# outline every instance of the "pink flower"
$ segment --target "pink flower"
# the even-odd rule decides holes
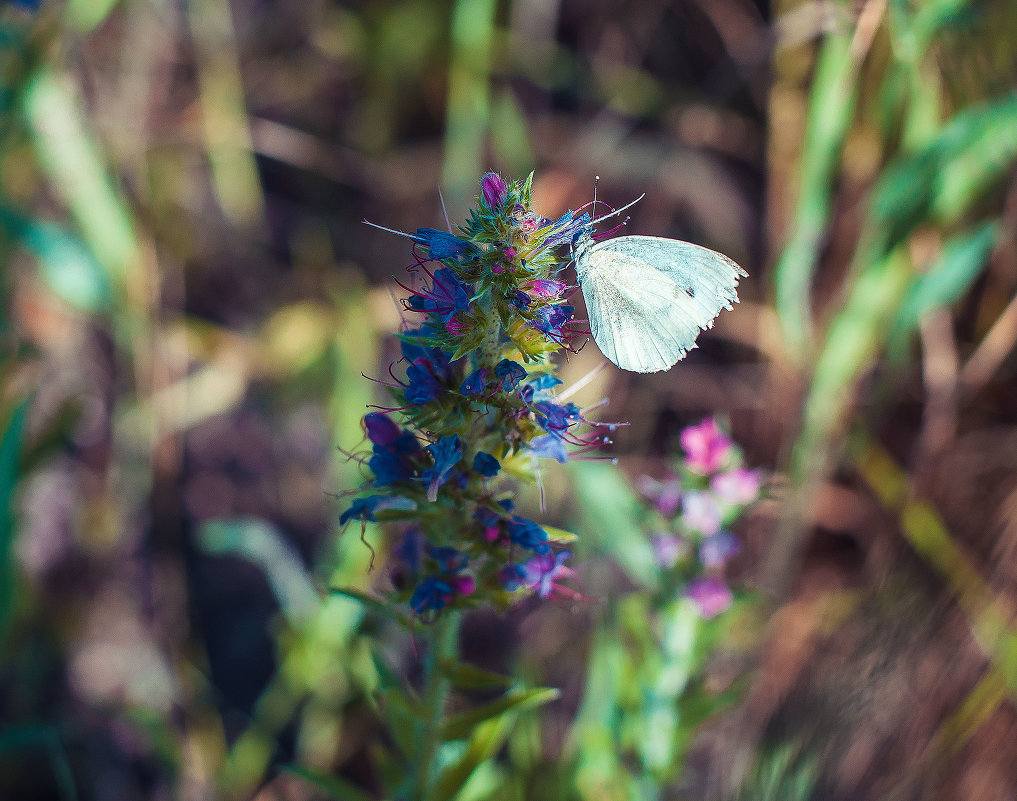
[[[719,531],[722,517],[721,510],[716,500],[712,494],[706,491],[693,491],[686,493],[682,501],[682,520],[688,528],[707,537],[714,535]]]
[[[713,418],[706,418],[699,425],[685,428],[680,434],[681,444],[686,454],[686,464],[691,471],[702,475],[708,475],[718,471],[730,454],[732,443],[731,439],[722,432]]]
[[[559,297],[566,288],[564,284],[554,280],[548,279],[534,279],[527,284],[525,288],[528,293],[535,297],[547,299],[553,299]]]
[[[685,595],[696,604],[700,615],[705,619],[712,619],[729,608],[733,602],[733,595],[727,586],[719,580],[714,578],[700,578],[692,581],[687,586]]]
[[[502,178],[495,173],[491,172],[484,175],[481,181],[482,195],[487,206],[492,209],[499,209],[504,202],[507,196],[507,188]]]
[[[748,504],[758,497],[760,485],[760,477],[758,471],[741,468],[714,476],[711,482],[711,488],[715,494],[722,502],[736,506]]]

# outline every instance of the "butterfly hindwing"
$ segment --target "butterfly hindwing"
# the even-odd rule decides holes
[[[627,236],[605,241],[592,246],[579,255],[577,267],[590,318],[591,332],[605,356],[624,369],[640,372],[655,372],[667,369],[683,357],[694,344],[701,329],[710,328],[719,311],[737,301],[736,287],[738,278],[747,275],[737,264],[723,255],[690,243],[657,237]]]

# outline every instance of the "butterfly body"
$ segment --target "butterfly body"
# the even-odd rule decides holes
[[[593,338],[606,357],[623,369],[638,372],[656,372],[669,369],[693,347],[700,331],[711,327],[721,309],[731,309],[738,300],[736,288],[740,277],[748,274],[732,260],[722,254],[688,242],[652,236],[624,236],[595,242],[587,231],[576,240],[573,254],[577,273],[587,307]]]

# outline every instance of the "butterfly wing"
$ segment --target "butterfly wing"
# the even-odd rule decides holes
[[[577,256],[577,270],[589,313],[591,333],[605,356],[624,369],[639,372],[654,372],[669,369],[692,348],[700,331],[710,327],[720,310],[737,301],[736,287],[739,277],[747,275],[736,263],[719,253],[687,242],[656,237],[627,236],[601,242],[586,249]]]

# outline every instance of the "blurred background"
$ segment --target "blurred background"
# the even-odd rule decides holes
[[[4,290],[0,321],[0,799],[378,798],[377,646],[413,679],[417,655],[407,638],[328,586],[384,584],[355,537],[338,538],[339,495],[364,479],[339,450],[362,446],[361,415],[381,397],[371,382],[397,354],[391,280],[410,260],[405,241],[362,225],[363,218],[400,230],[444,226],[439,187],[452,222],[462,219],[486,170],[519,180],[535,169],[534,206],[549,218],[598,196],[617,207],[638,197],[627,231],[692,240],[730,255],[748,270],[741,300],[673,371],[644,377],[606,368],[579,396],[584,405],[608,398],[602,419],[627,422],[612,449],[620,464],[576,463],[546,476],[548,522],[576,531],[582,602],[527,604],[506,616],[476,613],[466,621],[460,647],[471,662],[562,689],[562,699],[525,718],[460,799],[1012,799],[1017,797],[1017,108],[1017,6],[1009,0],[774,1],[412,0],[273,2],[266,0],[51,0],[0,5],[0,260]],[[730,578],[754,599],[702,664],[706,716],[682,706],[660,730],[660,694],[634,698],[625,655],[637,652],[654,595],[635,486],[638,475],[665,476],[681,427],[716,414],[769,480],[766,496],[736,528],[745,545]],[[592,343],[564,366],[567,384],[602,361]],[[674,729],[683,744],[663,758],[649,746]]]

